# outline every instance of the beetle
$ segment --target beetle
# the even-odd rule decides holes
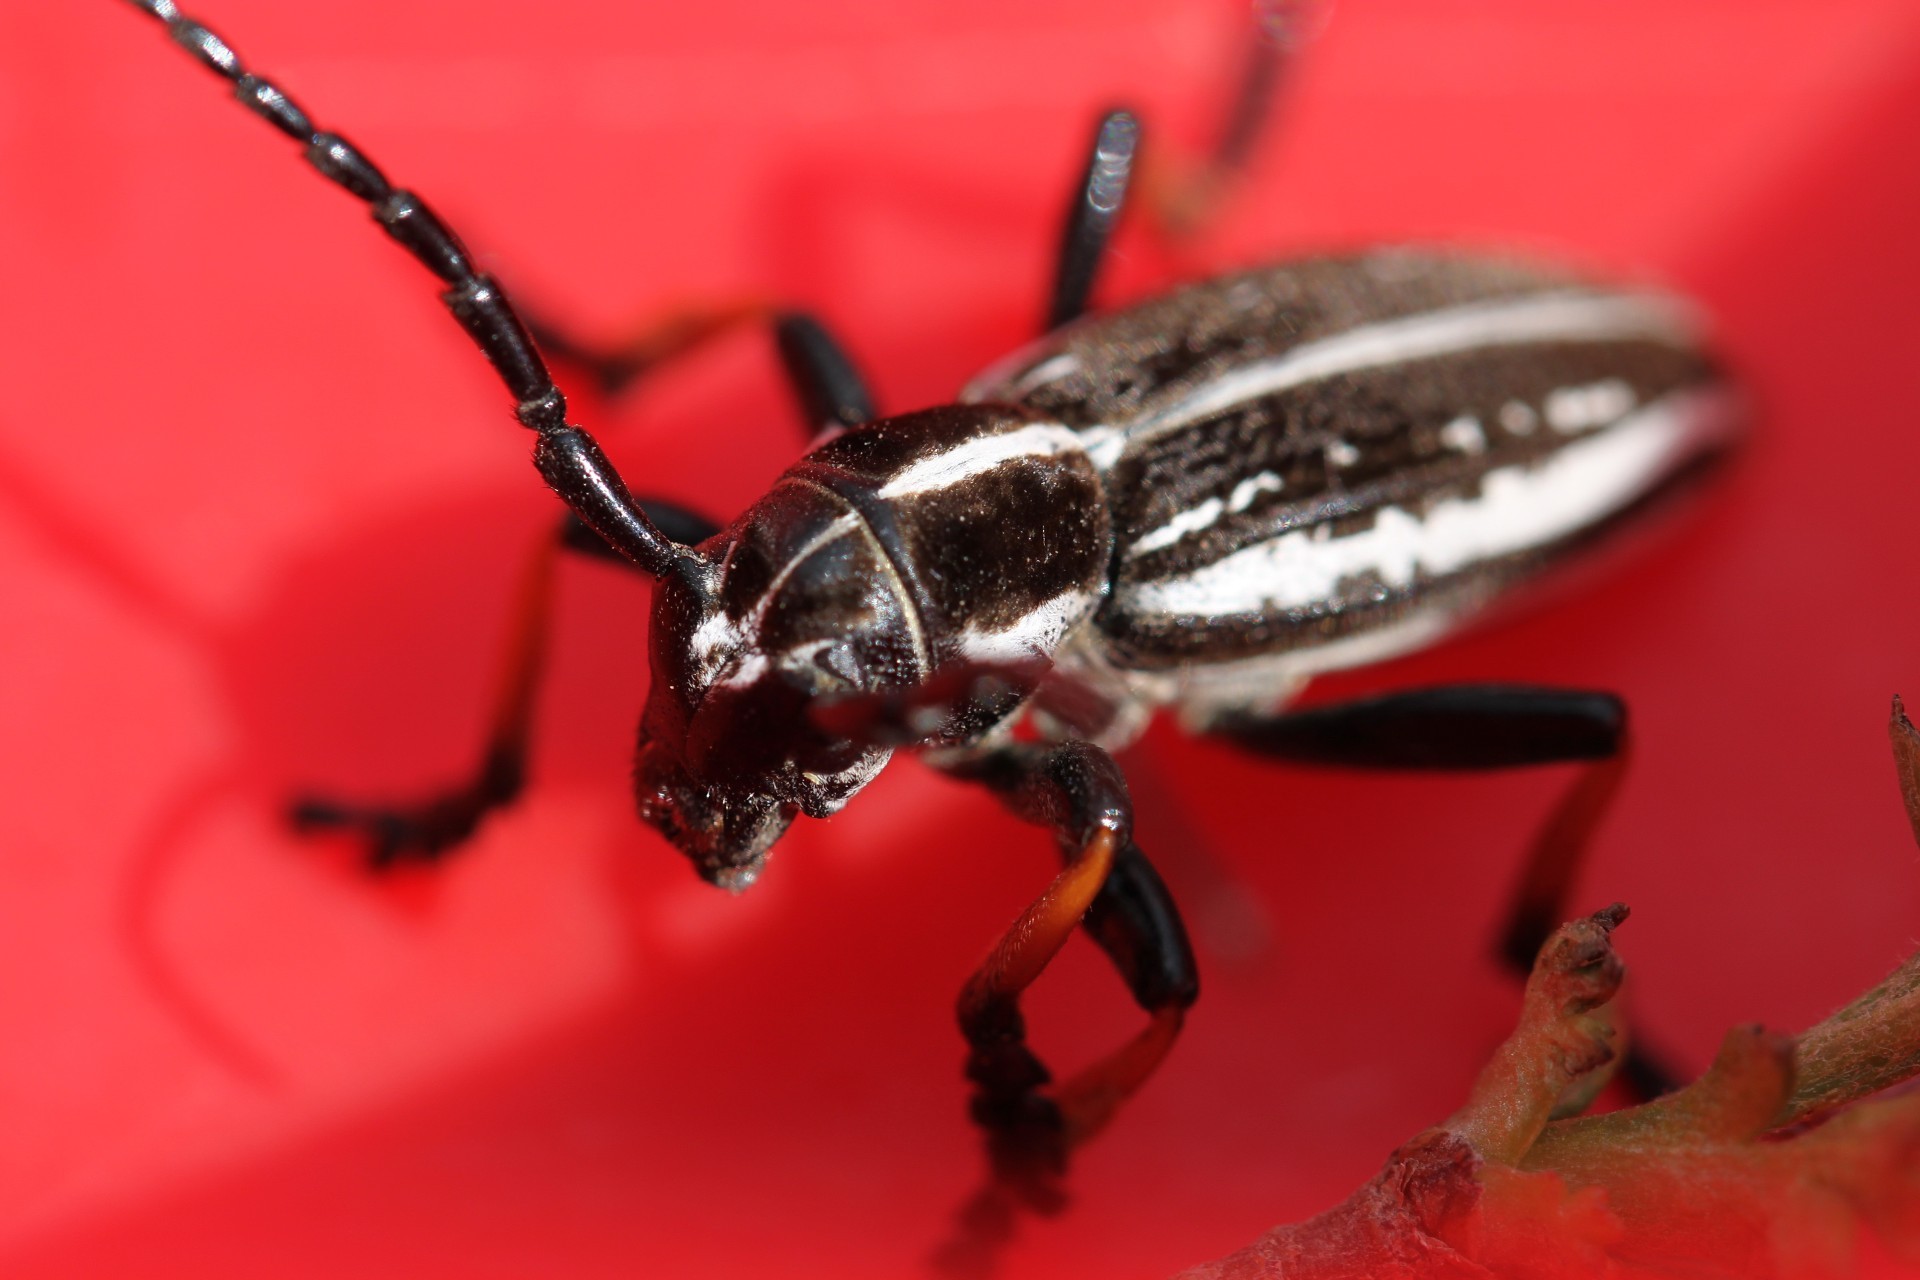
[[[844,347],[804,312],[765,313],[817,443],[724,529],[673,502],[634,495],[589,434],[570,420],[541,348],[619,379],[632,367],[530,327],[445,222],[170,0],[131,0],[342,187],[446,287],[442,298],[510,391],[542,477],[569,509],[551,544],[624,563],[654,580],[650,685],[634,761],[638,809],[716,886],[746,889],[792,822],[837,813],[903,749],[995,793],[1016,815],[1053,833],[1066,865],[965,984],[958,1002],[973,1103],[998,1181],[1034,1207],[1047,1205],[1068,1151],[1102,1127],[1165,1058],[1199,990],[1192,952],[1175,903],[1134,838],[1127,785],[1113,757],[1159,709],[1274,758],[1378,768],[1485,769],[1567,761],[1591,763],[1535,857],[1502,950],[1522,971],[1556,919],[1582,836],[1618,782],[1624,759],[1625,707],[1610,693],[1497,685],[1430,688],[1297,712],[1288,705],[1314,675],[1381,660],[1437,641],[1622,528],[1715,463],[1739,437],[1740,407],[1682,301],[1516,261],[1402,249],[1297,261],[1208,281],[1104,317],[1086,307],[1136,162],[1140,123],[1124,110],[1101,119],[1064,228],[1043,337],[979,375],[953,404],[881,418]],[[500,702],[482,768],[466,785],[416,805],[375,807],[308,798],[293,807],[299,826],[358,833],[376,866],[445,854],[520,791],[551,557],[541,559],[516,621],[519,664]],[[1085,927],[1150,1019],[1135,1038],[1059,1085],[1028,1045],[1019,1000],[1073,930]],[[1277,64],[1254,58],[1234,120],[1256,116]]]

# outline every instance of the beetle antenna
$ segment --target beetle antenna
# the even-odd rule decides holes
[[[449,286],[441,297],[514,396],[518,421],[536,433],[535,464],[548,483],[576,514],[615,550],[655,578],[674,576],[703,588],[712,566],[692,548],[672,540],[648,518],[590,434],[566,421],[566,403],[520,316],[497,281],[475,269],[470,254],[456,234],[413,192],[394,187],[367,157],[338,134],[318,130],[304,110],[279,86],[246,70],[235,51],[211,29],[182,13],[173,0],[129,0],[135,7],[164,23],[171,37],[202,64],[231,83],[239,101],[305,147],[306,160],[324,176],[364,202],[386,233]]]

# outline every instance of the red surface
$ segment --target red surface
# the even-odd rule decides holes
[[[451,776],[473,752],[516,555],[549,512],[498,390],[414,266],[125,5],[88,1],[0,11],[0,238],[7,245],[0,414],[0,955],[0,1274],[30,1276],[912,1275],[977,1175],[949,1003],[967,968],[1049,873],[1047,840],[907,763],[830,824],[803,825],[744,899],[707,890],[635,820],[621,785],[643,678],[644,590],[599,567],[570,568],[532,795],[445,873],[374,885],[278,826],[275,805],[300,783],[389,793]],[[1765,416],[1745,463],[1658,552],[1553,609],[1341,687],[1492,678],[1612,686],[1634,702],[1639,766],[1581,887],[1582,904],[1624,897],[1636,1005],[1664,1044],[1698,1064],[1733,1021],[1800,1026],[1880,976],[1920,932],[1920,880],[1880,734],[1888,694],[1920,685],[1920,541],[1908,535],[1920,290],[1911,141],[1920,125],[1920,23],[1901,0],[1480,0],[1349,4],[1315,51],[1254,186],[1194,268],[1382,237],[1524,244],[1674,281],[1704,300]],[[473,1],[451,28],[437,6],[209,0],[202,17],[456,221],[524,295],[601,332],[672,299],[761,290],[819,308],[849,336],[895,408],[935,402],[1029,327],[1061,189],[1095,108],[1124,93],[1166,138],[1202,132],[1237,12],[1178,0],[655,5]],[[1194,918],[1208,990],[1166,1072],[1079,1165],[1071,1214],[1024,1230],[1008,1276],[1159,1276],[1340,1199],[1403,1137],[1452,1109],[1516,1004],[1484,953],[1525,839],[1561,778],[1392,779],[1274,771],[1161,731],[1133,762],[1151,845]],[[634,477],[723,511],[747,502],[792,454],[794,429],[762,342],[745,338],[591,418]],[[1109,973],[1078,943],[1032,1001],[1043,1049],[1071,1065],[1136,1024]],[[1112,293],[1134,296],[1174,278],[1164,254],[1133,240]]]

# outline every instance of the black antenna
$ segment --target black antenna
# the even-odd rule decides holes
[[[235,51],[211,29],[183,14],[172,0],[129,0],[135,7],[164,23],[173,40],[234,87],[236,98],[283,133],[305,146],[306,160],[324,176],[364,202],[385,232],[450,287],[441,296],[514,397],[518,421],[538,435],[534,462],[550,486],[606,543],[653,577],[677,576],[698,587],[706,582],[711,567],[689,547],[673,541],[646,516],[590,434],[566,421],[567,407],[525,325],[497,281],[475,269],[469,253],[456,234],[413,192],[393,187],[370,159],[339,135],[317,130],[308,115],[277,85],[246,70]]]

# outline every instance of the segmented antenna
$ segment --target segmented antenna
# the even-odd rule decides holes
[[[183,14],[172,0],[129,0],[135,7],[164,23],[170,36],[201,63],[233,85],[237,99],[304,148],[307,161],[324,176],[363,201],[384,231],[449,286],[441,295],[454,316],[487,359],[515,399],[517,420],[538,435],[534,462],[553,490],[612,547],[656,578],[674,574],[695,583],[703,582],[708,565],[690,548],[671,540],[640,511],[628,489],[589,433],[566,421],[566,404],[520,317],[495,279],[475,269],[470,254],[455,233],[413,192],[393,187],[370,159],[338,134],[318,130],[304,110],[278,85],[248,71],[230,45],[205,25]]]

